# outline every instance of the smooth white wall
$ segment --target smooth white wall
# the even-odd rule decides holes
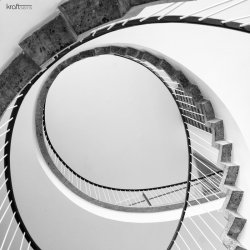
[[[161,52],[171,59],[171,58],[184,65],[187,73],[201,89],[204,96],[210,100],[214,106],[217,117],[223,119],[225,123],[226,139],[233,142],[233,161],[241,166],[237,185],[245,192],[242,204],[239,211],[244,217],[250,220],[249,214],[250,200],[249,195],[250,191],[249,180],[249,163],[250,133],[249,129],[250,125],[250,103],[249,94],[250,88],[249,84],[250,80],[249,70],[250,46],[250,35],[245,33],[218,28],[189,24],[154,24],[142,26],[138,29],[135,27],[112,33],[96,39],[96,40],[85,45],[87,47],[96,46],[100,44],[115,43],[127,43],[134,44],[140,47],[144,46],[153,50]],[[247,236],[249,231],[249,223],[247,223],[239,239],[246,246],[250,246],[250,240]]]
[[[42,84],[47,78],[52,68],[42,76],[32,88],[23,102],[18,115],[15,125],[11,150],[11,170],[14,193],[20,214],[28,230],[33,238],[42,249],[66,249],[116,250],[117,248],[124,250],[142,250],[140,249],[150,250],[154,249],[159,250],[165,249],[168,245],[176,228],[180,214],[182,209],[157,213],[130,213],[108,210],[85,201],[69,191],[62,182],[57,179],[44,161],[38,147],[34,128],[35,106],[30,104],[34,104]],[[205,204],[199,206],[195,206],[188,210],[187,216],[192,216],[209,211],[214,211],[222,206],[223,199]],[[209,249],[209,244],[199,232],[193,226],[188,219],[187,223],[189,228],[192,228],[197,236],[197,240],[204,249]],[[185,229],[182,229],[182,236],[187,240],[191,249],[196,249],[196,245],[192,240]],[[196,223],[198,223],[206,235],[213,236],[206,226],[200,222],[200,219],[195,216]],[[224,221],[219,212],[213,212],[213,215],[224,224]],[[213,243],[217,249],[225,249],[217,239]],[[214,228],[214,224],[209,219],[208,215],[204,213],[207,223]],[[215,232],[219,234],[223,230],[219,227],[215,227]],[[12,213],[11,212],[5,222],[6,229]],[[20,243],[21,237],[15,239],[15,244]],[[181,246],[185,247],[179,238],[177,243]]]
[[[249,113],[250,99],[248,98],[249,88],[249,80],[248,76],[249,68],[249,35],[236,32],[235,37],[238,37],[237,41],[231,38],[233,35],[226,36],[225,33],[231,32],[220,29],[201,27],[197,26],[193,29],[191,25],[179,26],[172,26],[169,24],[160,29],[150,29],[150,37],[147,28],[143,27],[144,31],[133,33],[132,38],[128,32],[119,38],[112,36],[108,38],[109,41],[132,42],[163,51],[167,55],[180,62],[196,74],[206,85],[200,84],[201,88],[207,89],[206,96],[210,95],[214,96],[213,92],[217,94],[218,99],[214,98],[217,115],[226,121],[226,128],[227,138],[234,142],[234,160],[241,165],[241,170],[238,183],[241,188],[246,191],[240,212],[249,219],[249,177],[249,165],[248,161],[250,136],[249,127],[250,123],[249,118]],[[43,0],[31,1],[34,7],[32,11],[28,12],[9,11],[5,9],[6,0],[0,1],[0,69],[2,70],[13,55],[19,50],[17,44],[26,32],[28,32],[54,12],[59,1]],[[244,5],[243,8],[236,8],[227,12],[220,13],[220,17],[237,17],[248,13],[249,6]],[[195,1],[195,5],[191,10],[186,3],[180,14],[186,14],[191,12],[200,8],[199,2],[210,4],[214,3],[211,0],[207,1]],[[246,238],[249,231],[248,222],[240,239],[246,246],[250,246],[250,239]],[[30,3],[30,1],[23,0],[22,3]],[[96,44],[102,44],[101,39]],[[209,95],[209,88],[211,91]]]
[[[14,57],[22,50],[18,45],[18,44],[25,36],[33,31],[37,28],[43,24],[41,23],[47,22],[50,18],[56,14],[56,9],[59,4],[62,0],[22,0],[21,2],[17,2],[5,0],[1,0],[0,3],[0,73],[12,59]],[[32,4],[32,10],[10,10],[6,9],[6,4],[17,4],[15,3],[24,4]]]
[[[46,105],[46,121],[48,134],[55,149],[66,163],[80,175],[99,184],[119,188],[147,188],[163,186],[185,181],[187,180],[188,158],[187,139],[183,123],[177,106],[169,91],[159,79],[147,69],[135,62],[119,57],[107,55],[88,59],[75,63],[60,73],[49,90]]]

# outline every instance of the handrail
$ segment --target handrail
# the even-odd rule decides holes
[[[250,15],[246,15],[248,16],[243,16],[231,19],[222,21],[222,23],[227,23],[236,21],[248,18],[250,18]]]
[[[12,210],[16,221],[19,225],[19,227],[22,233],[30,244],[32,248],[36,250],[40,250],[40,248],[36,243],[30,234],[23,221],[18,209],[16,202],[12,184],[12,180],[10,164],[10,153],[12,141],[12,136],[14,127],[18,112],[24,99],[24,98],[33,84],[39,79],[41,75],[37,74],[31,81],[31,84],[27,84],[21,92],[22,95],[19,95],[14,105],[16,108],[12,110],[10,122],[9,120],[8,124],[8,128],[7,126],[8,133],[6,134],[5,143],[6,145],[4,149],[4,154],[8,156],[4,158],[4,165],[7,167],[4,173],[5,173],[5,179],[9,179],[6,183],[6,187],[9,192],[8,191],[8,196],[10,203],[11,208]]]
[[[52,144],[47,131],[45,116],[45,108],[44,106],[43,113],[43,128],[44,136],[47,141],[50,148],[57,157],[58,159],[64,166],[65,167],[77,177],[86,182],[92,185],[102,188],[119,191],[142,191],[140,192],[147,191],[161,189],[171,187],[173,187],[185,184],[187,183],[186,181],[180,182],[173,184],[166,185],[162,186],[158,186],[153,188],[135,189],[131,189],[117,188],[99,184],[87,179],[76,172],[70,167],[68,165],[61,157],[57,152]],[[195,182],[195,181],[204,179],[205,177],[200,177],[196,179],[192,179],[191,182]],[[215,173],[214,173],[207,175],[208,178],[209,177],[215,175]],[[217,171],[218,174],[223,173],[223,172],[224,171],[221,170]]]
[[[244,27],[250,26],[250,23],[242,24],[237,23],[233,22],[227,23],[228,22],[222,23],[223,20],[215,19],[208,19],[204,21],[199,22],[197,17],[188,17],[185,21],[181,22],[176,20],[182,16],[168,16],[159,22],[156,17],[150,18],[143,24],[154,23],[174,23],[172,22],[179,23],[187,23],[204,25],[211,26],[235,30],[242,32],[250,33],[250,29]],[[74,44],[67,49],[57,54],[55,60],[48,65],[46,69],[43,70],[36,75],[37,79],[32,81],[33,83],[49,68],[55,63],[63,56],[71,50],[79,46],[84,43],[93,39],[91,34],[91,38],[89,35],[81,41]],[[29,239],[31,247],[35,249],[39,249],[33,241],[27,232],[27,230],[20,221],[20,227],[23,233],[23,238]],[[115,30],[116,30],[137,25],[140,25],[139,19],[135,19],[130,21],[125,24],[129,24],[125,27],[118,27],[117,23],[114,24]],[[97,36],[100,36],[109,32],[109,30],[105,32],[105,28],[98,29]],[[15,215],[16,218],[18,218],[18,210],[15,204],[11,205],[13,212],[13,206],[17,212]],[[23,95],[23,99],[27,93],[22,94],[27,90],[28,93],[29,88],[25,88],[25,91],[19,92]],[[4,158],[6,166],[8,166],[9,160],[7,162],[7,158],[9,158],[9,153],[5,159]],[[18,112],[19,106],[17,109],[13,109],[13,113]],[[7,134],[8,138],[10,137],[8,132]],[[5,151],[10,152],[10,149]],[[9,124],[10,125],[12,121],[10,121]],[[31,83],[30,87],[33,85]],[[13,130],[14,122],[12,128]],[[8,184],[11,180],[7,182]],[[9,180],[8,178],[5,180]],[[13,190],[10,191],[13,192]]]
[[[45,118],[45,113],[46,97],[50,87],[57,76],[52,73],[53,76],[45,84],[40,94],[37,117],[41,117],[41,123],[38,119],[36,122],[37,132],[39,145],[43,148],[42,153],[50,167],[53,162],[53,172],[58,172],[57,177],[67,184],[73,192],[75,188],[82,193],[81,197],[97,204],[94,200],[101,202],[102,206],[113,209],[118,209],[117,205],[124,207],[132,206],[146,201],[145,198],[142,202],[143,193],[138,192],[149,192],[145,194],[151,200],[158,199],[163,196],[162,194],[156,193],[164,191],[164,199],[166,195],[173,192],[166,192],[164,189],[175,187],[186,184],[186,182],[158,187],[143,189],[125,189],[103,186],[88,180],[79,175],[66,164],[59,155],[51,143],[47,132]],[[172,87],[168,87],[167,83],[164,79],[164,84],[170,92],[180,110],[181,117],[184,123],[186,133],[188,134],[188,128],[186,122],[186,118],[177,101],[176,94],[180,92],[186,98],[185,94],[182,93],[182,90],[176,89],[173,90]],[[191,178],[189,188],[196,184],[195,182],[199,181],[199,185],[203,185],[200,181],[213,178],[213,175],[205,176],[192,181]],[[134,60],[138,63],[152,71],[159,79],[163,81],[160,75],[152,69],[137,60]],[[63,62],[63,69],[75,61],[73,58],[69,58],[68,61]],[[133,60],[131,56],[127,57],[123,54],[116,53],[113,55],[124,57],[128,59]],[[90,56],[99,55],[94,53],[95,49],[86,53]],[[162,203],[160,200],[160,206],[166,205],[177,204],[172,202]],[[185,198],[184,198],[177,202],[182,206],[185,202]],[[124,192],[125,200],[118,195],[119,192],[123,195],[122,192]],[[107,51],[108,47],[101,47],[101,51]],[[110,199],[109,194],[114,196],[116,196],[115,200]],[[192,153],[189,160],[189,165],[192,166],[191,162]],[[188,141],[188,145],[191,153],[191,145]],[[108,206],[108,202],[116,206]],[[86,195],[95,200],[87,199]],[[187,95],[191,102],[192,97]],[[153,208],[158,207],[159,204],[156,204]],[[81,59],[77,55],[77,61]],[[136,193],[139,194],[139,202]],[[190,140],[189,135],[186,140]],[[137,197],[137,202],[133,201]],[[86,58],[83,52],[83,58]],[[217,186],[217,192],[220,192]],[[100,50],[96,47],[96,51]],[[120,206],[119,210],[123,210]],[[127,212],[131,210],[125,209]],[[134,208],[131,212],[135,212]],[[85,186],[84,190],[81,189]],[[115,47],[119,50],[119,47]],[[49,156],[50,160],[47,160]],[[183,188],[179,189],[179,190],[183,190]],[[118,203],[116,199],[118,197]],[[178,191],[176,188],[175,192]],[[138,212],[142,210],[137,210]],[[42,138],[40,138],[42,134]],[[76,194],[80,194],[76,192]],[[215,193],[214,197],[216,197]]]
[[[91,37],[96,37],[104,35],[109,32],[110,32],[127,28],[135,26],[150,24],[165,23],[181,23],[196,24],[201,25],[210,26],[238,31],[248,33],[250,33],[250,29],[244,27],[250,26],[250,23],[240,23],[232,21],[233,22],[222,22],[226,20],[224,20],[215,18],[207,18],[209,19],[199,20],[203,17],[195,16],[188,16],[184,18],[186,19],[180,19],[184,16],[178,15],[169,15],[159,20],[159,16],[153,16],[147,19],[143,22],[140,22],[141,18],[136,18],[118,21],[113,23],[106,26],[103,26],[94,30],[90,32],[90,35],[84,38],[79,42],[75,44],[85,42],[91,40]]]

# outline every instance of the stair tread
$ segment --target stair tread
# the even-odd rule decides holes
[[[225,140],[219,140],[215,142],[220,145],[230,145],[233,143]]]
[[[221,122],[223,120],[218,118],[214,118],[207,121],[210,123],[214,123]]]
[[[238,164],[231,162],[220,162],[220,164],[226,167],[235,167],[233,166],[237,167],[240,166]]]
[[[235,191],[244,192],[236,186],[235,185],[231,185],[225,184],[223,187],[233,191]]]
[[[226,209],[228,214],[229,212],[230,214],[230,215],[236,218],[244,219],[245,221],[245,218],[236,211],[234,211],[230,209]]]

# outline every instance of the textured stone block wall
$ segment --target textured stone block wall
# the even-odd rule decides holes
[[[129,10],[130,6],[128,0],[124,1],[125,0],[108,0],[110,1],[104,0],[72,0],[67,2],[66,2],[59,7],[60,10],[64,15],[72,26],[75,31],[78,35],[91,29],[97,26],[113,20],[117,19],[121,17]]]
[[[17,94],[40,69],[41,68],[25,54],[21,52],[10,64],[0,75],[0,118],[4,111],[13,99]]]
[[[53,55],[60,51],[64,48],[73,43],[76,39],[75,35],[67,24],[62,16],[59,15],[51,21],[46,24],[36,31],[31,35],[19,43],[20,46],[26,53],[28,55],[39,65],[43,64],[45,62],[50,59]]]
[[[159,0],[99,0],[69,0],[58,7],[62,13],[72,26],[75,31],[78,35],[91,29],[95,27],[111,21],[120,18],[129,11],[130,8],[136,6],[153,2],[159,2]],[[177,2],[181,0],[167,0],[163,2]]]

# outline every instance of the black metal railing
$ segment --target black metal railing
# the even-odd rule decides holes
[[[9,119],[6,123],[8,128],[4,131],[5,141],[1,149],[4,153],[0,161],[4,163],[0,176],[1,178],[5,177],[1,185],[0,189],[6,188],[6,195],[2,202],[0,212],[4,207],[5,203],[9,204],[6,206],[0,221],[4,220],[4,215],[12,209],[12,215],[11,220],[7,229],[14,224],[13,218],[15,218],[15,230],[7,247],[10,248],[16,234],[16,230],[20,230],[22,237],[20,243],[20,249],[27,249],[31,248],[36,249],[40,249],[32,238],[24,224],[18,210],[18,204],[16,204],[11,179],[10,154],[12,134],[17,114],[23,100],[32,86],[39,78],[42,74],[62,57],[70,51],[79,46],[95,38],[113,31],[125,28],[144,24],[159,23],[187,23],[211,26],[235,30],[242,32],[250,33],[249,23],[244,23],[234,22],[243,19],[243,17],[233,18],[230,20],[222,20],[210,18],[202,19],[202,17],[196,17],[191,14],[186,16],[172,16],[168,15],[164,16],[156,16],[152,15],[145,18],[141,22],[141,18],[133,19],[121,22],[113,23],[111,29],[110,26],[100,28],[82,40],[77,42],[66,49],[60,52],[55,56],[55,60],[43,70],[36,75],[26,86],[20,93],[14,104],[14,108]],[[205,177],[192,181],[190,177],[190,183],[202,182],[206,190],[210,189],[209,185],[214,185],[211,175],[206,177],[208,181],[205,185],[204,181]],[[2,243],[2,247],[5,246],[5,241],[8,234],[9,230],[6,230]],[[168,186],[168,193],[172,189],[173,194],[177,194],[177,191],[174,190],[175,186]],[[149,202],[157,198],[146,196]],[[190,202],[186,197],[186,205],[188,206]],[[191,185],[191,188],[196,188],[196,185]],[[163,197],[167,195],[163,191],[162,196]],[[173,241],[178,248],[177,241]],[[216,174],[212,174],[214,179],[216,175],[219,178]],[[183,224],[183,216],[180,223]],[[191,123],[187,120],[191,118],[187,118],[186,122]],[[179,230],[176,230],[178,236]],[[181,190],[181,183],[179,186]],[[200,190],[196,192],[203,192]],[[186,109],[184,105],[183,109]],[[182,189],[186,191],[186,188]]]
[[[124,189],[101,185],[85,178],[77,173],[62,159],[53,146],[49,138],[46,127],[45,116],[43,116],[43,127],[44,139],[47,150],[55,166],[64,178],[80,191],[96,200],[106,203],[109,203],[115,205],[127,207],[143,207],[172,206],[174,208],[182,207],[185,200],[185,192],[187,188],[187,181],[179,183],[151,188],[139,189]],[[192,192],[195,198],[193,200],[204,198],[204,194],[207,197],[215,197],[215,194],[221,194],[218,182],[213,190],[211,187],[205,187],[206,195],[204,191],[204,183],[207,183],[217,177],[215,173],[210,173],[209,175],[196,178],[191,177],[190,186],[190,192]],[[220,178],[223,171],[220,170],[216,172]],[[177,200],[175,193],[178,193],[179,198]],[[203,193],[199,195],[197,189]]]

